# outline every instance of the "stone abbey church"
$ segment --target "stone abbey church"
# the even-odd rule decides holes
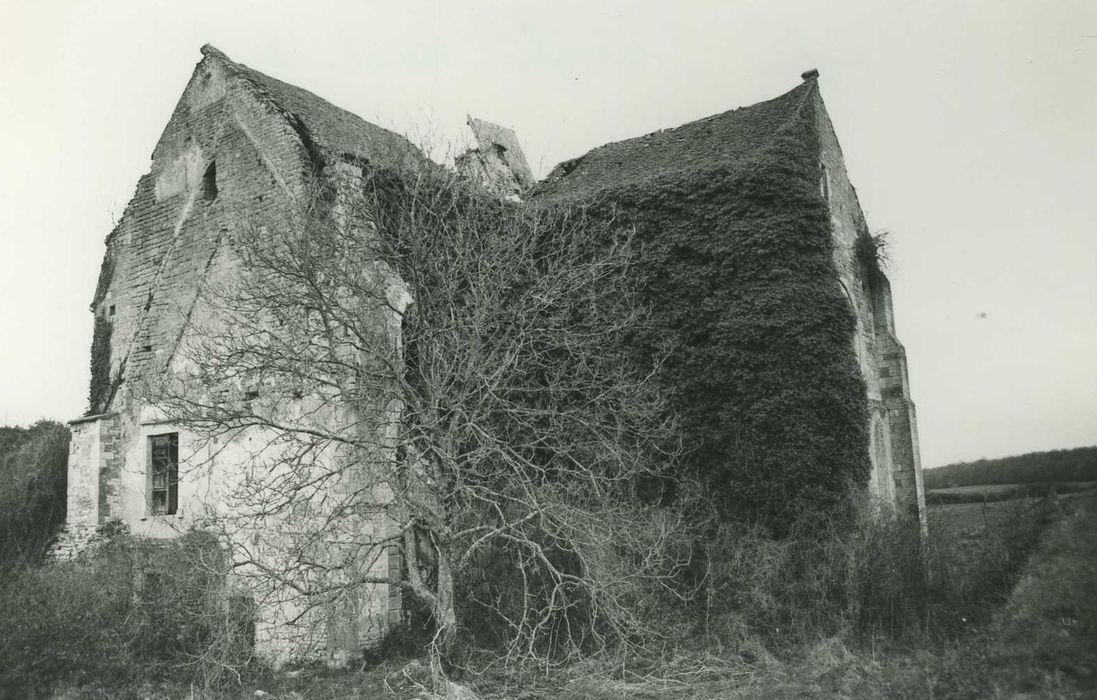
[[[845,300],[842,349],[849,367],[859,366],[857,420],[870,472],[867,485],[878,500],[919,518],[925,515],[914,406],[909,395],[905,352],[897,337],[888,280],[859,253],[868,230],[818,87],[818,73],[810,70],[796,87],[775,99],[595,149],[556,167],[542,182],[535,181],[512,130],[473,118],[468,121],[479,146],[457,159],[456,168],[492,195],[530,206],[539,201],[570,202],[596,197],[655,212],[647,218],[655,239],[695,241],[667,246],[668,256],[697,261],[696,274],[668,281],[663,299],[674,333],[693,354],[677,368],[687,393],[709,403],[686,416],[709,441],[713,460],[723,454],[718,420],[739,410],[761,414],[771,397],[763,381],[755,394],[738,388],[752,377],[788,376],[805,385],[831,369],[789,368],[785,364],[812,361],[810,352],[794,351],[797,331],[771,341],[747,340],[761,327],[779,330],[795,299],[771,295],[773,279],[796,285],[804,269],[769,256],[767,245],[800,220],[820,221],[825,280],[807,294]],[[305,90],[273,79],[206,46],[119,223],[109,236],[91,308],[95,321],[89,414],[72,422],[66,528],[56,552],[74,557],[106,522],[122,521],[135,536],[161,542],[203,525],[203,515],[224,508],[224,495],[240,484],[239,454],[230,443],[200,457],[207,470],[187,469],[200,449],[185,427],[169,423],[158,406],[144,404],[135,388],[148,373],[174,370],[202,282],[225,271],[226,245],[244,217],[286,215],[312,178],[326,179],[336,188],[363,169],[395,166],[420,152],[401,136],[367,122]],[[243,591],[254,598],[256,650],[269,658],[346,653],[373,643],[400,617],[401,601],[397,586],[364,583],[352,606],[319,614],[305,630],[285,631],[305,613],[307,604],[277,590]],[[704,209],[727,198],[710,184],[731,173],[743,184],[788,172],[794,160],[777,147],[792,136],[809,147],[812,188],[802,199],[810,214],[787,214],[779,196],[757,196],[747,204]],[[810,421],[818,389],[805,386],[799,406],[795,392],[777,427],[799,444],[814,439],[798,425]],[[269,533],[245,526],[228,535],[256,549]],[[399,569],[396,557],[380,557],[368,565],[381,578]],[[765,318],[747,328],[735,314],[752,307]],[[758,240],[757,255],[735,248],[738,239]],[[737,348],[732,361],[717,352],[724,346]],[[374,517],[370,528],[399,527]],[[781,454],[783,444],[764,451]]]

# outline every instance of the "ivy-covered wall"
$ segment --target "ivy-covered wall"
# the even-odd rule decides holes
[[[637,351],[667,356],[661,377],[681,419],[681,432],[690,467],[698,472],[723,517],[761,520],[780,532],[806,509],[845,502],[849,484],[866,484],[870,468],[867,394],[852,343],[855,320],[837,282],[827,204],[820,186],[819,146],[814,124],[814,99],[802,99],[751,157],[723,162],[693,162],[691,167],[653,173],[600,190],[594,198],[607,214],[615,210],[624,225],[635,226],[643,245],[640,275],[654,314],[651,326],[637,330]]]
[[[106,411],[114,390],[114,383],[111,378],[111,338],[113,326],[110,321],[96,314],[94,321],[94,326],[91,350],[89,394],[87,415],[92,415]]]

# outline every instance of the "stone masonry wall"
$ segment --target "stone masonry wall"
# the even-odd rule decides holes
[[[214,56],[200,62],[153,152],[150,172],[141,178],[117,228],[108,236],[103,275],[92,306],[93,313],[111,322],[111,380],[117,387],[106,416],[73,423],[69,522],[55,557],[68,557],[83,549],[101,523],[117,517],[138,537],[157,539],[176,537],[219,508],[242,476],[239,467],[248,451],[245,435],[238,449],[229,444],[213,462],[183,429],[163,423],[154,407],[141,405],[139,388],[143,379],[171,364],[192,313],[204,313],[196,305],[198,287],[211,276],[233,272],[226,246],[234,230],[262,219],[284,219],[304,191],[313,166],[300,134],[266,101],[256,98],[251,85],[234,78]],[[171,516],[148,514],[146,444],[150,434],[180,432],[179,511]],[[300,651],[299,642],[323,646],[328,613],[316,613],[313,629],[295,637],[275,631],[278,622],[292,618],[292,608],[280,608],[284,597],[268,590],[256,591],[258,652],[269,658],[286,659]],[[383,618],[389,614],[387,599],[374,606]],[[277,540],[277,527],[264,535]]]
[[[108,258],[112,263],[113,273],[92,304],[94,313],[113,322],[111,344],[112,378],[124,386],[138,382],[151,366],[163,367],[170,358],[205,273],[225,236],[246,216],[278,216],[278,208],[287,206],[287,194],[302,191],[306,158],[297,134],[248,93],[246,86],[228,80],[216,60],[206,58],[199,65],[153,153],[151,171],[141,179],[119,225],[108,239]]]
[[[73,421],[70,425],[71,435],[67,471],[68,480],[66,522],[61,537],[51,546],[50,557],[57,559],[71,559],[93,546],[98,528],[113,517],[120,493],[119,476],[121,472],[123,459],[121,448],[123,437],[117,414],[106,414]]]
[[[245,468],[263,438],[247,433],[211,448],[180,427],[166,423],[157,408],[142,403],[140,385],[167,367],[180,371],[178,351],[192,322],[200,326],[212,313],[197,298],[200,284],[228,280],[237,272],[229,244],[235,231],[262,221],[286,221],[316,172],[316,158],[299,123],[294,124],[214,53],[199,63],[155,149],[149,173],[141,178],[118,226],[108,238],[104,266],[92,306],[93,314],[110,321],[110,377],[116,389],[104,415],[74,422],[70,519],[56,556],[71,556],[85,547],[99,525],[109,519],[122,520],[136,536],[153,541],[176,537],[214,516],[230,514],[233,493],[245,478]],[[266,576],[246,575],[246,566],[233,577],[232,587],[256,602],[256,653],[275,661],[337,653],[345,657],[378,640],[399,615],[400,600],[393,586],[371,584],[340,603],[304,613],[311,602]],[[178,512],[170,515],[150,515],[147,500],[147,443],[150,435],[179,432]],[[226,530],[228,551],[238,554],[254,551],[273,558],[294,544],[294,525],[276,520],[236,524]],[[370,576],[386,577],[391,559],[386,553],[371,565]],[[391,527],[386,518],[377,516],[363,530]]]
[[[817,88],[814,93],[816,118],[820,144],[820,189],[830,208],[834,247],[834,259],[841,285],[855,313],[858,327],[853,343],[860,362],[869,400],[872,473],[869,489],[884,502],[893,502],[898,511],[914,515],[924,521],[924,493],[921,483],[921,467],[918,453],[914,406],[910,399],[905,351],[896,337],[889,285],[884,275],[871,275],[859,259],[856,250],[857,238],[869,232],[854,188],[850,182],[837,138]]]

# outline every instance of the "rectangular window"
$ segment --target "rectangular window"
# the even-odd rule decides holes
[[[149,513],[154,514],[170,515],[177,513],[178,503],[178,433],[148,436],[148,457]]]

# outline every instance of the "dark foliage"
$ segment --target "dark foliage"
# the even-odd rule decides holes
[[[1083,447],[1073,449],[1031,453],[1017,456],[953,464],[938,468],[924,470],[924,481],[926,489],[934,489],[975,485],[1089,481],[1097,481],[1097,447]]]
[[[95,315],[90,365],[90,381],[87,416],[105,411],[111,400],[114,390],[114,385],[111,380],[111,349],[112,323],[106,319]]]
[[[953,642],[969,632],[975,624],[987,621],[1007,598],[1044,525],[1052,517],[1056,505],[1051,500],[999,505],[994,523],[934,523],[925,537],[911,520],[885,513],[863,514],[852,525],[821,514],[804,514],[786,538],[776,539],[756,529],[725,525],[709,542],[703,565],[708,596],[697,598],[692,615],[697,636],[707,649],[722,647],[747,653],[760,647],[780,655],[794,655],[822,639],[835,637],[860,646],[888,640],[903,643],[931,640]]]
[[[647,180],[625,185],[599,195],[605,209],[620,212],[644,245],[639,262],[640,285],[653,309],[651,323],[635,331],[637,360],[656,354],[668,357],[661,378],[679,415],[690,462],[704,479],[723,517],[764,523],[777,532],[785,531],[801,510],[842,504],[848,485],[865,482],[869,470],[866,393],[850,344],[855,322],[835,280],[828,212],[817,187],[818,145],[813,125],[813,102],[807,98],[765,146],[744,163],[654,174]]]
[[[123,533],[115,533],[92,556],[77,562],[55,562],[39,567],[17,567],[0,574],[0,686],[0,698],[7,692],[46,692],[60,684],[114,686],[170,679],[187,681],[206,687],[238,682],[251,659],[248,620],[240,618],[231,598],[224,597],[224,562],[210,536],[195,531],[169,544],[139,543]]]
[[[16,562],[39,562],[45,553],[48,545],[65,518],[68,449],[70,434],[66,427],[56,422],[42,420],[27,428],[15,427],[0,427],[0,567],[12,565]]]
[[[855,242],[855,255],[862,268],[866,272],[869,282],[874,284],[885,279],[885,269],[889,263],[889,232],[883,231],[872,235],[866,230],[861,230]]]

